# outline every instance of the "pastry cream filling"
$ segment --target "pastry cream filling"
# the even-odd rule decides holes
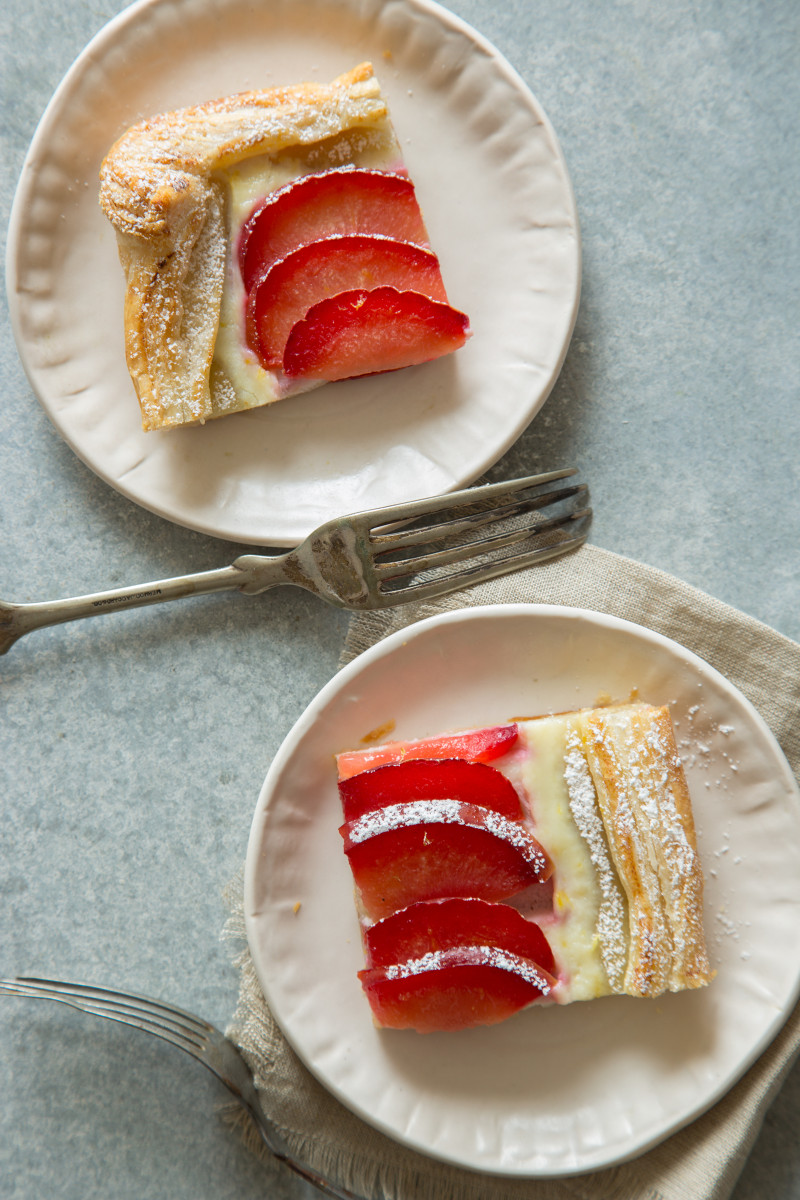
[[[297,178],[347,165],[365,169],[394,171],[403,169],[400,148],[388,119],[377,126],[351,129],[320,142],[246,160],[218,174],[226,194],[227,252],[219,322],[212,366],[214,415],[270,404],[288,394],[290,388],[273,372],[265,369],[247,343],[245,326],[246,296],[238,261],[238,246],[243,227],[258,203],[271,193]],[[319,385],[315,383],[291,386],[293,393]]]
[[[593,865],[590,844],[582,835],[572,813],[565,769],[569,723],[565,717],[549,717],[519,723],[520,738],[528,752],[519,761],[519,780],[529,801],[535,834],[554,864],[553,912],[549,917],[541,913],[537,918],[553,950],[558,966],[559,984],[553,997],[562,1003],[606,995],[612,991],[604,964],[599,927],[604,897],[599,874]]]

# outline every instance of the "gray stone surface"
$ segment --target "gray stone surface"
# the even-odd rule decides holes
[[[595,544],[659,566],[799,640],[798,335],[798,41],[800,10],[795,0],[546,0],[459,0],[451,6],[503,51],[543,103],[562,142],[577,196],[584,246],[583,298],[576,332],[561,378],[541,414],[493,472],[496,478],[575,462],[593,486]],[[28,972],[124,985],[174,1000],[223,1025],[235,1003],[236,974],[219,934],[226,915],[221,892],[242,861],[254,804],[271,756],[304,706],[335,671],[347,619],[299,593],[278,592],[261,599],[208,598],[37,632],[0,661],[4,714],[0,736],[3,817],[0,841],[0,975]],[[52,1006],[2,1000],[0,1015],[0,1196],[23,1197],[309,1198],[310,1190],[250,1157],[222,1122],[220,1088],[187,1058],[143,1038]],[[1,595],[22,602],[221,565],[239,549],[179,528],[131,505],[92,474],[58,437],[25,381],[6,317],[0,335]],[[123,6],[113,0],[67,6],[48,0],[7,0],[3,46],[3,230],[26,148],[53,89],[90,37]],[[800,1197],[800,1072],[795,1070],[772,1109],[735,1193],[735,1200]]]

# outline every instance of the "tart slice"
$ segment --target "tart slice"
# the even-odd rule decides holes
[[[160,115],[131,128],[114,145],[101,166],[100,205],[115,228],[126,284],[124,319],[127,363],[139,399],[144,430],[184,425],[267,404],[329,381],[422,363],[458,349],[470,334],[467,317],[449,304],[439,268],[380,88],[367,62],[326,85],[308,84],[248,92]]]
[[[494,1023],[535,1002],[567,1003],[614,994],[648,997],[704,986],[711,980],[703,929],[703,884],[690,799],[668,708],[635,703],[518,721],[507,726],[347,752],[339,756],[339,787],[346,819],[341,831],[353,873],[367,964],[360,976],[377,1024],[426,1032]],[[487,763],[474,757],[489,747],[497,751]],[[517,846],[518,861],[512,870],[509,845]],[[483,835],[489,827],[502,833],[498,841]]]

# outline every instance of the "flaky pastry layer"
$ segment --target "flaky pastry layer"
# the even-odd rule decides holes
[[[213,361],[223,293],[228,242],[225,171],[246,159],[321,142],[356,128],[374,128],[388,122],[388,111],[370,63],[364,63],[325,86],[309,83],[240,94],[161,115],[132,127],[115,143],[101,166],[100,205],[115,228],[126,282],[124,317],[127,364],[138,396],[145,430],[192,424],[251,405],[250,400],[239,403]]]

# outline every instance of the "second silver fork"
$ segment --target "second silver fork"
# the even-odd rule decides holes
[[[0,980],[0,994],[53,1000],[87,1013],[127,1025],[152,1035],[188,1053],[221,1081],[236,1101],[251,1117],[264,1144],[271,1154],[297,1175],[334,1200],[365,1200],[347,1189],[339,1187],[299,1160],[289,1149],[276,1126],[265,1113],[258,1096],[253,1075],[236,1045],[218,1029],[205,1020],[169,1003],[134,994],[97,986],[27,977],[18,977],[12,980]]]

